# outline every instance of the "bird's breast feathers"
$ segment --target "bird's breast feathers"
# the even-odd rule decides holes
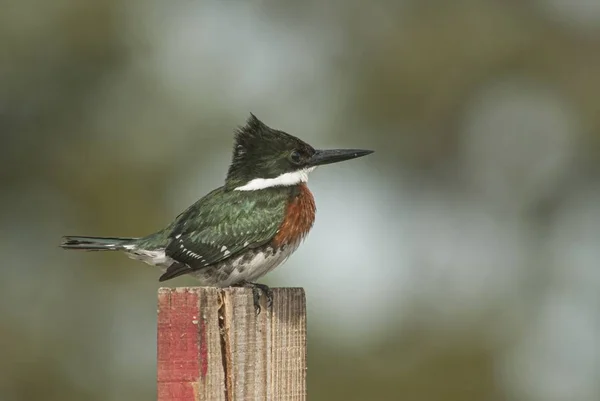
[[[314,224],[316,209],[314,198],[307,186],[304,182],[297,187],[297,192],[287,205],[285,216],[276,234],[273,238],[272,243],[275,248],[288,244],[299,242],[306,236]]]

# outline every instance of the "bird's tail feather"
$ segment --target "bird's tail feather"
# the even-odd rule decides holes
[[[97,237],[75,236],[65,236],[60,246],[64,249],[71,249],[91,251],[111,251],[127,249],[127,245],[132,244],[137,238],[109,237]]]

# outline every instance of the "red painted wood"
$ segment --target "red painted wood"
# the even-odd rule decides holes
[[[160,292],[158,300],[158,345],[157,368],[158,401],[196,401],[196,393],[197,385],[201,375],[206,377],[207,365],[207,358],[206,341],[200,341],[205,334],[204,325],[199,325],[202,320],[197,317],[200,315],[198,293],[187,291],[180,293]]]

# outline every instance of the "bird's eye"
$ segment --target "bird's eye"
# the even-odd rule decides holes
[[[290,154],[290,159],[293,163],[298,164],[301,162],[302,157],[299,151],[295,150]]]

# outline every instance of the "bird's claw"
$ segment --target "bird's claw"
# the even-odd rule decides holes
[[[255,309],[255,313],[257,317],[260,313],[261,311],[260,300],[260,289],[257,287],[252,287],[253,299],[253,304]]]
[[[261,292],[265,294],[266,298],[266,302],[267,310],[272,309],[273,299],[273,291],[267,285],[256,283],[247,282],[240,285],[244,287],[249,287],[252,289],[253,297],[253,302],[255,310],[257,317],[261,312],[260,300]]]

